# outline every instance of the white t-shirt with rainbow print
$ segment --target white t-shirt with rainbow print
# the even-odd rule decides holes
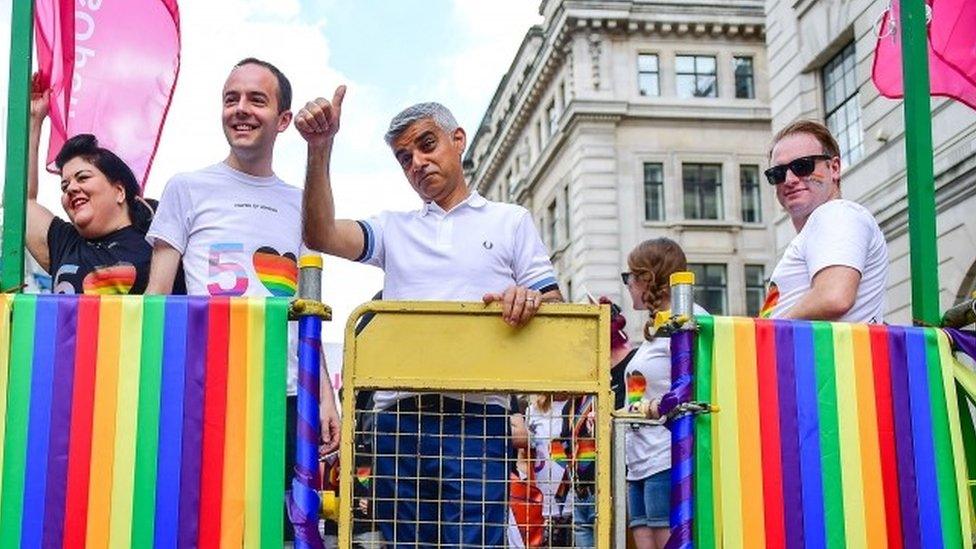
[[[181,253],[188,295],[226,296],[291,297],[297,292],[298,274],[297,259],[304,250],[301,235],[301,210],[302,190],[287,184],[276,176],[255,177],[233,169],[222,162],[194,172],[178,174],[169,180],[146,238],[152,246],[157,238],[166,242]],[[289,353],[289,394],[295,394],[296,357]]]

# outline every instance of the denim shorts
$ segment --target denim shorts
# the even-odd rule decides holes
[[[640,480],[634,481],[628,481],[628,524],[630,528],[645,526],[655,528],[669,527],[670,499],[670,468]]]
[[[592,549],[594,546],[595,499],[592,493],[580,496],[577,496],[574,503],[573,512],[573,528],[574,532],[573,547],[580,549]]]

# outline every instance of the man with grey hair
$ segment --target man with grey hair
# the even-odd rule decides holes
[[[433,300],[502,302],[502,319],[515,329],[522,326],[536,314],[541,302],[562,300],[549,257],[528,211],[520,206],[491,202],[469,189],[461,167],[467,136],[448,109],[436,102],[413,105],[394,117],[385,138],[409,183],[424,203],[413,212],[384,212],[368,220],[336,220],[329,168],[335,135],[338,131],[345,86],[338,87],[331,102],[321,98],[311,101],[296,115],[296,127],[309,145],[303,212],[303,235],[308,245],[323,252],[380,267],[385,271],[383,294],[385,300]],[[375,395],[375,518],[386,540],[396,545],[504,547],[508,512],[506,493],[508,445],[507,399],[497,394],[420,394],[378,390]]]

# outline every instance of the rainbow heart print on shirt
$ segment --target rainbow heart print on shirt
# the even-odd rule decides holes
[[[254,252],[252,261],[257,277],[268,291],[275,297],[289,297],[294,296],[297,290],[298,272],[297,262],[295,256],[289,252],[280,255],[274,248],[265,246],[258,249]]]
[[[89,295],[124,295],[128,294],[136,282],[137,272],[134,265],[127,263],[119,263],[115,265],[98,267],[83,278],[83,293]]]
[[[646,392],[647,384],[646,378],[639,372],[634,372],[627,376],[627,404],[639,404],[644,397]]]

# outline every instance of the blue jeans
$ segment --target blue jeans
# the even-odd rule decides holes
[[[501,406],[469,404],[445,398],[433,411],[413,399],[376,414],[375,463],[375,517],[385,540],[393,546],[504,547],[508,517],[506,484],[508,479],[507,440],[508,418]]]
[[[661,528],[670,527],[670,468],[649,477],[635,481],[628,481],[628,511],[629,519],[628,523],[630,528],[645,526],[653,528]]]
[[[595,547],[594,538],[594,529],[596,510],[594,494],[591,491],[588,495],[580,497],[579,495],[574,499],[573,510],[573,519],[574,547],[579,549]]]

